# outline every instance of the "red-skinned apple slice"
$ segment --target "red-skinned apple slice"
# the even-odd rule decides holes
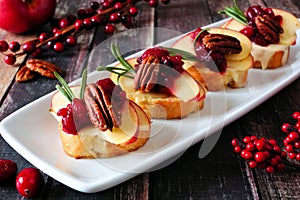
[[[167,86],[170,90],[173,95],[186,102],[194,100],[198,100],[199,101],[205,97],[205,93],[206,93],[205,89],[194,80],[188,73],[184,71],[177,76],[173,82],[173,85],[169,86]],[[125,77],[121,77],[119,80],[121,84],[120,84],[123,90],[128,93],[132,93],[135,91],[133,85],[133,79]],[[127,60],[128,63],[133,67],[136,62],[136,58],[132,58]],[[114,73],[111,77],[113,79],[112,80],[116,81],[117,77]],[[122,65],[118,63],[117,67],[122,67]]]

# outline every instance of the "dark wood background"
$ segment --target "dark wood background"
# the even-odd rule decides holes
[[[198,143],[190,148],[177,160],[168,166],[160,170],[141,174],[132,179],[104,191],[92,194],[85,194],[67,187],[45,174],[46,185],[43,193],[35,199],[158,199],[282,199],[300,199],[300,170],[288,166],[284,171],[268,174],[261,170],[250,170],[242,159],[238,158],[233,152],[230,144],[233,137],[241,137],[252,134],[277,139],[281,142],[284,137],[280,129],[281,125],[285,122],[293,122],[291,116],[294,111],[300,111],[300,78],[253,110],[227,126],[223,128],[221,136],[217,144],[207,156],[201,159],[198,155],[202,142]],[[144,3],[138,4],[140,11],[133,26],[137,28],[144,27],[160,27],[183,33],[225,18],[226,17],[216,13],[227,5],[232,5],[232,0],[220,0],[216,1],[202,0],[172,0],[168,6],[162,5],[155,10]],[[27,83],[15,83],[14,76],[19,67],[7,67],[0,58],[0,84],[0,121],[19,108],[54,90],[56,81],[48,79],[42,77]],[[78,78],[84,66],[83,63],[88,55],[90,62],[86,64],[90,72],[96,68],[95,62],[100,62],[101,58],[89,54],[90,50],[107,38],[103,33],[103,26],[95,30],[86,31],[81,34],[79,45],[60,54],[47,52],[42,59],[52,62],[60,66],[66,73],[65,79],[69,82]],[[237,0],[241,8],[245,9],[251,5],[259,4],[265,6],[284,9],[300,17],[300,0],[292,0],[277,1],[271,0],[247,0],[243,1]],[[56,12],[56,17],[61,17],[76,12],[77,8],[87,7],[90,1],[82,0],[60,0]],[[32,166],[16,152],[0,136],[0,158],[12,159],[18,163],[19,169]],[[22,199],[16,190],[13,181],[9,184],[0,186],[0,199]],[[144,35],[145,41],[135,41],[150,46],[155,42],[172,37],[171,35],[155,35],[155,32],[149,32]],[[0,39],[24,41],[35,37],[35,34],[17,36],[0,30]],[[24,58],[20,58],[18,62],[22,62]]]

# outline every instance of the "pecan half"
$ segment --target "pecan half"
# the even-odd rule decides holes
[[[59,72],[57,73],[62,74],[62,72],[59,67],[58,67],[52,63],[37,59],[31,59],[27,61],[25,66],[32,71],[36,72],[42,75],[43,76],[50,78],[55,78],[54,73],[55,72]]]
[[[85,100],[87,110],[92,123],[93,123],[95,127],[101,130],[101,131],[112,130],[113,127],[119,127],[121,120],[121,113],[115,110],[112,105],[111,100],[111,96],[105,92],[104,88],[100,86],[93,83],[89,85],[88,85],[85,92],[84,97],[84,102]]]
[[[242,48],[239,40],[231,36],[220,34],[206,34],[202,39],[202,43],[205,45],[206,49],[211,50],[215,52],[219,52],[223,54],[237,54],[241,52],[242,50]]]
[[[283,33],[283,30],[279,23],[275,20],[273,19],[269,16],[265,14],[266,15],[260,15],[255,18],[255,24],[259,33],[263,36],[265,40],[272,44],[278,43],[280,38],[279,37],[280,34]]]
[[[145,59],[142,62],[137,71],[136,75],[134,79],[134,88],[146,92],[150,92],[153,87],[154,87],[156,82],[157,82],[159,70],[159,66],[160,64],[159,59],[153,56],[150,56]]]
[[[34,78],[36,75],[37,74],[25,66],[24,66],[22,67],[21,67],[19,71],[17,73],[15,79],[18,82],[26,82],[30,80],[34,79]]]

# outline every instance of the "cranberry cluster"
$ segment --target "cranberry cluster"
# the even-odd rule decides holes
[[[271,44],[271,41],[266,40],[257,30],[256,24],[255,21],[256,17],[259,16],[267,15],[272,19],[279,24],[281,24],[282,18],[283,17],[279,15],[275,15],[272,9],[270,8],[262,8],[261,6],[257,5],[256,6],[252,6],[248,8],[245,14],[248,21],[249,26],[248,26],[240,31],[242,33],[247,36],[250,40],[259,45],[264,46]]]
[[[202,39],[204,36],[209,34],[209,32],[200,28],[197,28],[192,34],[191,36],[193,40],[196,40],[195,45],[195,51],[198,59],[204,63],[206,67],[207,67],[211,70],[216,72],[223,73],[225,72],[227,67],[227,63],[225,58],[223,54],[219,52],[211,50],[206,48],[202,41]]]
[[[20,44],[19,42],[15,41],[9,43],[3,40],[0,41],[0,52],[4,54],[4,60],[6,64],[11,65],[15,64],[17,57],[25,54],[30,55],[33,57],[38,57],[43,51],[43,46],[46,46],[46,49],[51,49],[57,52],[62,52],[67,46],[75,46],[77,42],[76,36],[78,32],[84,29],[91,29],[99,26],[103,26],[107,34],[113,34],[115,31],[115,25],[121,23],[124,27],[129,28],[132,26],[132,20],[138,13],[138,9],[135,5],[141,1],[146,1],[152,7],[158,7],[159,1],[157,0],[101,0],[100,2],[92,1],[87,9],[79,8],[76,15],[71,14],[66,17],[51,20],[50,24],[52,27],[52,32],[48,33],[44,32],[38,35],[37,39]],[[160,0],[164,4],[168,4],[171,0]],[[6,51],[10,50],[10,52]]]
[[[91,123],[86,109],[85,104],[82,99],[74,98],[70,104],[68,104],[66,108],[61,108],[57,113],[57,115],[62,117],[62,130],[67,133],[70,134],[77,135],[78,133],[78,129],[85,127]]]
[[[294,112],[293,114],[293,118],[297,120],[296,124],[294,126],[287,123],[283,124],[282,127],[282,131],[286,133],[287,135],[283,142],[284,148],[287,153],[288,157],[291,159],[296,159],[296,161],[300,161],[300,135],[299,137],[300,131],[300,112]]]
[[[287,123],[284,123],[281,128],[283,132],[287,134],[287,135],[283,142],[284,147],[282,149],[274,139],[267,140],[266,138],[258,138],[255,136],[248,136],[244,137],[242,141],[235,138],[232,141],[232,146],[234,147],[234,151],[247,161],[249,167],[252,168],[260,167],[261,168],[265,168],[268,173],[272,173],[276,170],[282,170],[284,167],[284,163],[293,166],[295,166],[295,163],[289,163],[287,158],[298,161],[300,161],[300,112],[294,112],[292,116],[297,120],[296,124],[294,126]],[[299,167],[298,164],[296,166]]]
[[[247,161],[248,166],[251,168],[255,168],[257,167],[265,169],[268,173],[272,173],[276,170],[280,170],[284,169],[284,165],[281,160],[286,158],[286,154],[274,139],[267,140],[266,138],[259,138],[255,136],[247,136],[241,141],[236,138],[232,140],[232,146],[234,147],[234,151]]]

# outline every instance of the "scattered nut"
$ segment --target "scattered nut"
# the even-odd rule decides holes
[[[57,66],[52,63],[37,59],[31,59],[27,61],[25,66],[31,70],[36,72],[40,74],[45,77],[51,78],[55,79],[54,72],[58,72],[60,74],[63,72]]]
[[[19,71],[17,73],[15,79],[18,82],[26,82],[35,78],[36,75],[37,74],[25,66],[24,66],[22,67],[21,67]]]

